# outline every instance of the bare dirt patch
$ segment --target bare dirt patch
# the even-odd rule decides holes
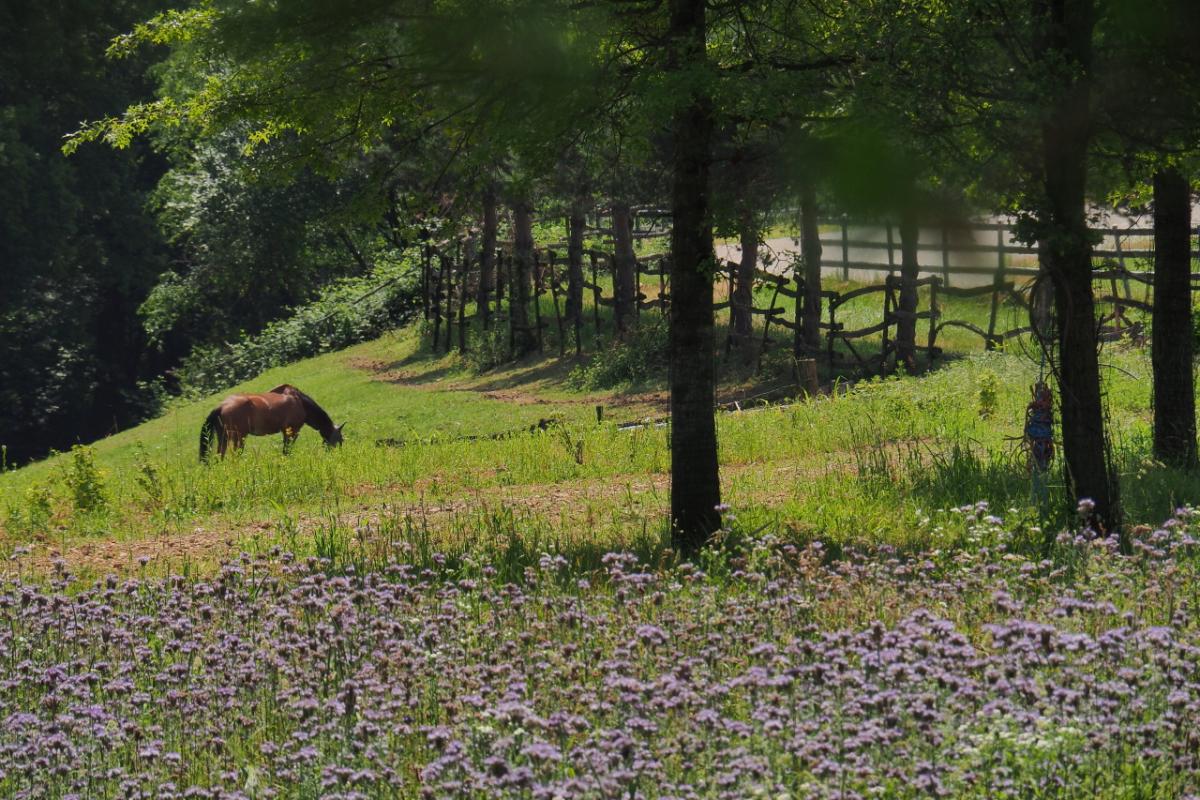
[[[32,543],[28,554],[11,560],[6,565],[4,573],[29,572],[36,574],[50,574],[60,569],[80,575],[130,574],[149,569],[158,574],[180,571],[187,567],[202,567],[214,564],[235,553],[239,540],[252,532],[249,527],[244,531],[217,530],[198,527],[190,531],[163,533],[137,539],[123,540],[102,539],[72,543],[64,547],[44,542]],[[257,529],[264,529],[260,522]]]

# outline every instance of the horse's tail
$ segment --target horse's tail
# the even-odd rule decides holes
[[[215,433],[219,446],[224,445],[225,431],[220,419],[220,408],[219,406],[210,413],[201,427],[199,445],[199,457],[202,462],[207,460],[207,454],[212,439]]]

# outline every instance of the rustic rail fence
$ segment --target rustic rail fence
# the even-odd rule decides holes
[[[1001,307],[1016,308],[1028,323],[1033,283],[1041,273],[1036,264],[1039,249],[1013,241],[1011,225],[979,222],[965,227],[941,229],[936,241],[919,242],[917,254],[938,253],[938,264],[921,263],[913,287],[926,304],[911,312],[900,309],[899,241],[891,225],[882,225],[883,239],[850,235],[854,226],[845,219],[822,220],[822,271],[848,281],[857,271],[882,275],[882,283],[820,291],[819,350],[805,349],[797,332],[804,326],[799,312],[806,286],[797,260],[781,269],[755,269],[754,282],[767,290],[768,303],[744,309],[755,318],[762,317],[761,334],[755,334],[760,356],[778,342],[771,337],[773,327],[792,331],[794,355],[819,358],[835,368],[883,369],[898,350],[894,328],[903,320],[926,324],[923,337],[907,346],[931,363],[943,355],[938,341],[949,327],[976,334],[988,350],[1033,331],[1029,323],[1002,328]],[[546,347],[546,330],[554,326],[559,354],[583,353],[584,327],[590,325],[594,347],[618,333],[601,309],[614,307],[618,299],[603,278],[614,276],[615,253],[598,249],[585,249],[583,290],[591,296],[591,310],[568,320],[563,308],[568,289],[565,245],[535,249],[530,290],[533,320],[529,328],[510,328],[510,347],[519,331],[531,334],[539,351]],[[1129,267],[1153,258],[1153,230],[1148,228],[1098,228],[1101,244],[1094,249],[1098,303],[1109,309],[1100,319],[1104,338],[1139,334],[1141,323],[1128,317],[1128,310],[1151,312],[1153,272]],[[479,255],[467,239],[426,246],[422,267],[425,317],[431,325],[434,349],[455,347],[466,352],[472,317],[466,311],[477,295]],[[670,300],[668,256],[656,253],[635,258],[633,311],[637,317],[648,312],[667,313]],[[514,268],[511,243],[496,247],[492,321],[510,323],[504,307],[505,291]],[[967,319],[944,318],[944,299],[990,296],[986,328]],[[879,294],[879,321],[849,330],[839,315],[851,302]],[[725,260],[715,278],[728,286],[727,297],[714,304],[714,311],[727,314],[732,332],[737,264]],[[663,235],[660,211],[635,233],[646,237]],[[987,277],[987,281],[970,286],[952,285],[956,276]],[[879,337],[879,351],[868,354],[862,347],[873,337]],[[544,319],[541,299],[549,297],[553,317]],[[1192,274],[1193,288],[1200,288],[1200,274]],[[977,241],[980,235],[995,236],[993,243]],[[864,255],[876,253],[886,261],[872,260]]]

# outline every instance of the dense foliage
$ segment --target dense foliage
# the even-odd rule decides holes
[[[413,258],[402,256],[394,260],[382,261],[368,274],[328,285],[315,300],[291,311],[286,317],[268,324],[259,333],[244,336],[232,343],[196,346],[173,372],[186,396],[207,395],[252,378],[273,367],[375,338],[385,331],[411,320],[419,309],[418,274]]]
[[[167,263],[167,248],[143,204],[167,165],[142,142],[124,154],[96,148],[69,159],[60,152],[64,135],[77,128],[81,120],[131,102],[151,91],[143,72],[155,52],[119,64],[104,58],[103,44],[161,6],[152,0],[105,2],[72,0],[53,4],[7,3],[0,11],[0,247],[0,444],[7,445],[10,461],[22,461],[52,446],[64,447],[81,438],[86,440],[140,419],[148,406],[136,382],[152,378],[162,366],[148,346],[135,311]]]
[[[6,285],[0,295],[0,437],[9,465],[125,428],[157,412],[164,393],[192,380],[196,365],[227,342],[253,336],[344,276],[370,276],[377,254],[384,261],[403,241],[411,223],[380,198],[379,163],[394,171],[398,159],[363,153],[332,179],[306,168],[290,172],[271,169],[270,153],[248,159],[236,131],[217,131],[206,137],[191,127],[172,130],[151,143],[141,139],[124,152],[94,146],[64,155],[63,139],[85,120],[145,99],[159,88],[190,80],[161,47],[151,47],[128,59],[106,58],[106,44],[169,4],[162,0],[15,5],[0,12],[0,80],[6,88],[0,107],[0,256]],[[330,333],[291,351],[306,355],[348,335]],[[179,377],[170,373],[194,348],[199,349]],[[361,331],[380,329],[377,313],[371,323],[353,322]]]

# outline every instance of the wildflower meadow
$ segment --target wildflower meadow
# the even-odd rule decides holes
[[[1005,523],[982,505],[959,509],[978,548],[900,555],[884,547],[830,558],[818,541],[802,548],[760,532],[723,531],[721,541],[699,561],[657,570],[628,553],[610,552],[592,577],[579,577],[561,556],[546,552],[513,581],[485,561],[434,554],[422,566],[399,558],[374,571],[279,551],[235,559],[209,578],[132,576],[82,582],[60,567],[51,582],[7,579],[0,588],[0,795],[16,798],[260,798],[489,797],[542,798],[1193,797],[1200,786],[1200,582],[1200,516],[1184,508],[1159,528],[1138,530],[1134,557],[1118,555],[1112,540],[1086,532],[1060,535],[1049,558],[1032,558],[1012,550]]]

